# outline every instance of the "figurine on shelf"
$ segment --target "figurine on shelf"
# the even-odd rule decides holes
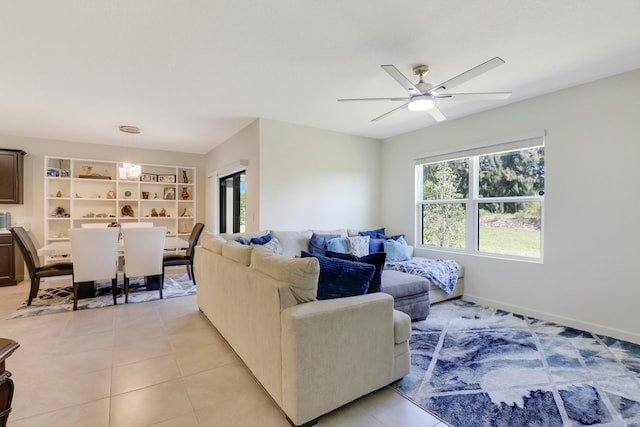
[[[155,208],[152,208],[151,213],[151,217],[158,217],[158,214]]]
[[[108,199],[115,199],[116,197],[115,192],[112,190],[111,190],[107,192],[106,197]]]
[[[134,213],[133,208],[129,205],[124,205],[121,210],[122,215],[125,216],[134,217]]]
[[[55,216],[61,218],[68,218],[70,215],[66,212],[64,207],[58,206],[55,210]]]
[[[62,198],[62,193],[60,190],[56,193],[56,197],[60,198],[61,196]]]
[[[185,207],[181,213],[180,214],[181,217],[188,217],[192,216],[190,211]]]
[[[154,199],[159,199],[158,195],[156,192],[154,195]]]
[[[167,216],[166,211],[164,208],[162,208],[158,215],[161,217],[165,217]]]
[[[187,187],[183,187],[182,189],[181,198],[184,200],[188,200],[190,196],[189,192],[188,191]]]
[[[182,171],[183,179],[183,183],[188,184],[186,183],[190,183],[189,182],[188,176],[186,170],[184,170]]]

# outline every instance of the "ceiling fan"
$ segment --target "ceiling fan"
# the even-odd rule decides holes
[[[412,111],[427,111],[438,122],[446,120],[445,116],[435,105],[435,100],[496,100],[508,98],[512,92],[468,93],[443,93],[506,62],[500,58],[495,57],[448,80],[438,85],[434,85],[424,82],[423,77],[429,70],[428,65],[418,65],[413,68],[414,73],[419,76],[419,82],[415,85],[393,65],[382,65],[381,67],[405,89],[409,92],[409,96],[400,98],[371,98],[337,99],[341,102],[348,101],[403,101],[402,105],[371,120],[377,121],[405,107]]]

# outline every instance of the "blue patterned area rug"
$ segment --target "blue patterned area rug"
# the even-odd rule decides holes
[[[9,319],[73,311],[73,289],[70,285],[50,288],[40,288],[37,297],[33,299],[32,304],[28,307],[25,302],[11,315]],[[165,275],[163,291],[163,298],[171,298],[196,294],[196,287],[186,274]],[[111,306],[113,305],[111,282],[108,283],[101,283],[96,286],[96,297],[79,299],[78,304],[78,310]],[[143,302],[160,299],[159,290],[147,291],[143,279],[131,279],[130,286],[129,303]],[[117,304],[124,304],[124,284],[119,280],[117,299]]]
[[[640,345],[623,341],[458,300],[435,304],[426,320],[413,323],[411,343],[411,374],[391,385],[401,394],[455,427],[500,426],[580,426],[584,425],[640,427]]]

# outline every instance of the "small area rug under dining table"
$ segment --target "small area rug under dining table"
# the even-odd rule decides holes
[[[42,285],[48,282],[42,282],[37,297],[33,299],[32,304],[27,306],[26,301],[11,315],[10,319],[73,311],[73,289],[71,284],[47,287]],[[169,274],[165,275],[163,291],[163,298],[172,298],[196,294],[196,287],[185,272],[181,274]],[[92,298],[83,298],[78,300],[78,310],[90,309],[114,305],[111,289],[111,282],[96,284],[96,296]],[[159,290],[147,290],[143,280],[140,278],[131,280],[129,298],[129,303],[135,303],[160,299]],[[124,286],[120,280],[118,287],[117,304],[124,304]]]

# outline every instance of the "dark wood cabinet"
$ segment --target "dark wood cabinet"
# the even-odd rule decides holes
[[[22,204],[24,191],[23,188],[23,168],[25,152],[21,150],[5,149],[0,149],[0,204]]]
[[[8,286],[15,285],[23,279],[23,264],[21,256],[17,252],[12,235],[9,233],[0,233],[0,286]]]

